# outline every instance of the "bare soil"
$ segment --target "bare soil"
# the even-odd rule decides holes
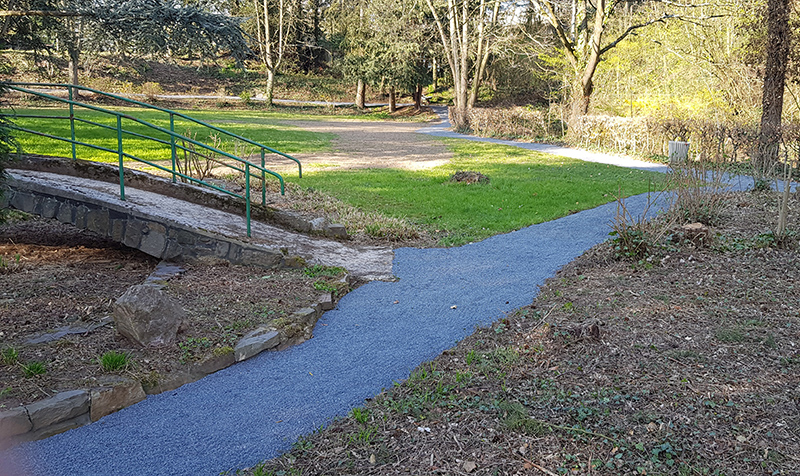
[[[800,203],[793,198],[790,220],[793,237],[777,244],[769,231],[774,228],[777,198],[772,194],[737,193],[726,197],[728,208],[712,231],[712,243],[699,248],[690,242],[675,242],[640,263],[619,259],[608,243],[596,246],[548,280],[533,303],[469,337],[433,361],[420,366],[405,382],[387,391],[323,430],[298,441],[290,453],[243,472],[247,474],[354,474],[397,475],[420,474],[560,474],[800,475],[800,258],[798,250]]]
[[[240,337],[260,324],[286,316],[299,309],[314,304],[322,292],[314,286],[321,281],[343,293],[348,289],[332,277],[311,277],[302,270],[266,270],[261,268],[230,265],[224,262],[202,262],[182,265],[185,271],[169,281],[165,291],[186,310],[187,317],[179,332],[177,345],[154,349],[141,348],[118,334],[110,318],[114,301],[132,285],[141,284],[156,267],[157,260],[136,250],[129,249],[87,231],[78,230],[52,220],[31,219],[0,225],[0,350],[14,349],[19,353],[16,359],[0,359],[0,410],[51,396],[59,391],[96,386],[99,378],[109,374],[120,374],[140,380],[147,386],[156,386],[174,372],[216,352],[227,352]],[[103,371],[98,359],[107,351],[125,352],[132,361],[125,369],[114,372]],[[65,327],[94,329],[90,331],[34,344],[29,341]],[[26,377],[25,366],[33,362],[44,363],[46,373]]]

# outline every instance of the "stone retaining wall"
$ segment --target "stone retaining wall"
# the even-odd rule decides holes
[[[203,257],[212,257],[243,265],[255,265],[268,268],[291,267],[301,266],[303,259],[286,255],[279,249],[250,245],[240,241],[182,226],[177,223],[163,223],[131,212],[122,208],[116,209],[106,206],[60,197],[37,190],[20,190],[12,188],[5,192],[3,205],[46,218],[54,218],[62,222],[89,230],[155,257],[167,260],[185,259],[191,260]]]
[[[125,185],[142,190],[245,216],[245,203],[241,199],[213,189],[180,182],[174,183],[170,180],[132,169],[124,169]],[[85,178],[118,184],[119,180],[118,166],[114,165],[82,160],[72,160],[63,158],[33,155],[26,155],[13,163],[13,168],[46,172]],[[321,218],[310,220],[290,211],[254,204],[251,208],[251,218],[272,223],[292,230],[336,238],[347,238],[346,228],[338,224],[331,224]]]

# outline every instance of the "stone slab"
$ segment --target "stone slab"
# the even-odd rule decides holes
[[[103,387],[92,389],[91,394],[91,406],[90,415],[91,421],[96,421],[107,415],[145,399],[146,395],[142,387],[141,383],[135,380],[118,377],[111,380],[106,380]]]
[[[89,412],[90,406],[90,396],[88,391],[84,390],[73,390],[59,393],[50,398],[33,403],[26,406],[32,425],[34,431],[52,426],[52,425],[72,419]]]
[[[263,351],[276,347],[280,344],[280,333],[276,330],[270,327],[264,327],[262,326],[244,336],[236,345],[234,349],[235,360],[238,362],[252,357]]]
[[[12,437],[29,432],[32,428],[32,424],[28,415],[26,408],[22,407],[18,407],[0,412],[0,433],[1,437]]]

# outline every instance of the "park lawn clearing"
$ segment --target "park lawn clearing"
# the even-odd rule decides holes
[[[302,179],[295,182],[302,187],[315,189],[368,212],[379,212],[390,217],[404,219],[425,228],[443,246],[456,246],[550,220],[612,201],[621,193],[627,196],[658,189],[664,183],[664,175],[655,173],[587,162],[529,151],[514,147],[453,139],[446,139],[446,145],[455,153],[450,163],[430,169],[414,171],[388,168],[337,170],[307,170]],[[458,171],[476,171],[489,177],[489,184],[452,182],[449,178]]]
[[[287,117],[284,113],[274,117],[267,113],[252,111],[198,111],[182,110],[177,111],[285,153],[317,152],[329,149],[333,135],[308,131],[277,122]],[[148,161],[169,161],[171,156],[168,134],[162,133],[128,119],[123,119],[122,126],[124,130],[157,138],[168,143],[163,144],[131,135],[124,135],[123,149],[127,153]],[[176,117],[174,131],[240,157],[249,156],[260,157],[260,151],[256,147],[227,137],[212,130]],[[71,145],[67,142],[53,140],[38,136],[20,133],[18,139],[24,153],[68,157],[72,156]],[[116,131],[76,122],[76,140],[114,150],[118,149]],[[18,118],[13,121],[19,126],[61,137],[70,138],[70,126],[67,120]],[[165,129],[169,129],[169,117],[165,112],[132,108],[108,108],[127,114]],[[118,155],[78,145],[77,152],[81,159],[102,162],[118,162]],[[76,109],[75,116],[116,128],[116,118],[99,112]],[[36,108],[32,109],[15,109],[16,114],[29,115],[69,116],[65,108]],[[182,157],[180,149],[177,156]]]

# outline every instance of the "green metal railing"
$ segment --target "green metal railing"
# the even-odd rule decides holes
[[[13,118],[20,118],[70,120],[70,138],[57,136],[11,124],[12,129],[52,139],[71,143],[72,160],[77,160],[77,145],[112,153],[118,156],[120,188],[120,198],[125,201],[124,168],[123,162],[125,158],[146,164],[157,169],[171,174],[173,183],[179,178],[202,185],[244,200],[246,205],[247,236],[251,236],[251,178],[258,178],[262,181],[261,194],[262,204],[266,202],[266,175],[278,178],[282,195],[286,191],[283,176],[265,167],[266,153],[273,153],[294,161],[298,167],[298,174],[302,178],[302,166],[297,159],[264,145],[181,113],[117,95],[80,86],[52,83],[6,83],[8,89],[69,105],[69,116],[21,115],[4,115]],[[244,174],[245,180],[245,195],[241,195],[181,172],[178,165],[178,150],[191,153]],[[186,137],[174,131],[176,117],[193,123],[259,148],[261,164],[256,164],[190,137]],[[122,112],[80,102],[75,100],[75,91],[86,91],[139,106],[163,112],[169,115],[169,129],[164,128]],[[126,135],[155,142],[169,147],[171,156],[171,169],[124,152],[124,139]],[[117,150],[95,144],[79,141],[76,136],[75,122],[115,131],[117,136]],[[116,117],[116,126],[111,126],[75,116],[75,107],[83,108]],[[131,121],[169,136],[169,141],[123,129],[123,119]],[[39,90],[29,88],[62,88],[67,90],[67,99]],[[202,153],[186,146],[186,142],[207,151]],[[229,163],[214,158],[211,154],[217,154],[234,163]],[[251,173],[251,169],[255,169],[256,173]]]

